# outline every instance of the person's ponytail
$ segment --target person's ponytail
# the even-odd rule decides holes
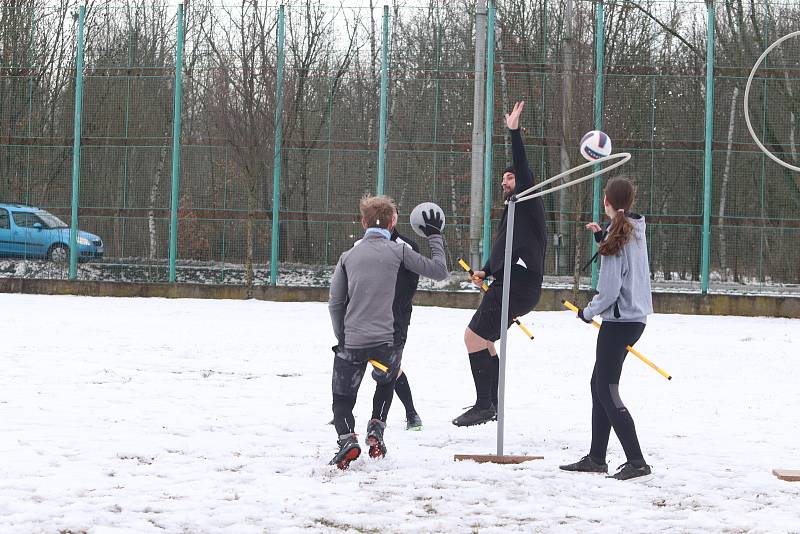
[[[621,250],[633,236],[634,227],[624,212],[624,210],[618,210],[609,228],[607,236],[601,243],[598,248],[600,254],[606,256],[619,254]]]
[[[605,239],[599,246],[598,251],[602,256],[618,255],[634,234],[634,227],[625,213],[631,209],[635,195],[635,187],[629,179],[620,176],[610,179],[606,185],[605,190],[606,200],[616,211]]]

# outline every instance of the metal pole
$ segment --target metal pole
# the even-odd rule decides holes
[[[573,0],[567,0],[565,5],[564,20],[565,29],[562,48],[563,66],[562,93],[562,132],[560,152],[560,172],[564,172],[572,167],[567,149],[568,145],[574,142],[573,124],[574,78],[573,60],[574,56]],[[569,192],[564,188],[558,195],[559,208],[557,233],[553,237],[553,247],[555,258],[555,275],[560,275],[560,267],[566,268],[566,255],[559,255],[559,248],[564,237],[568,235],[569,206],[568,208]],[[546,109],[543,105],[542,110]]]
[[[174,84],[173,127],[171,193],[170,225],[169,264],[169,282],[174,283],[176,279],[177,244],[178,234],[178,220],[177,216],[179,195],[181,117],[182,101],[182,74],[184,31],[184,19],[183,4],[178,4],[176,16],[177,31],[176,58]]]
[[[73,147],[72,187],[71,210],[69,279],[74,281],[77,277],[78,250],[77,246],[78,216],[80,185],[80,165],[82,114],[82,101],[84,54],[84,30],[86,7],[82,4],[79,9],[77,42],[76,47],[76,74]]]
[[[277,64],[276,87],[275,132],[273,168],[273,198],[271,242],[270,277],[270,285],[277,285],[280,234],[279,227],[280,188],[282,153],[282,130],[284,59],[284,25],[285,9],[284,5],[280,5],[278,14],[277,29]]]
[[[491,249],[491,217],[490,213],[491,205],[492,161],[493,107],[494,83],[495,25],[495,5],[494,0],[488,0],[487,38],[486,81],[485,104],[486,108],[485,117],[484,172],[484,201],[483,240],[483,264],[488,261]]]
[[[504,420],[504,397],[507,349],[507,330],[509,314],[509,304],[511,267],[516,197],[512,196],[508,203],[506,236],[503,275],[501,312],[501,333],[499,358],[498,393],[497,419],[498,423],[497,430],[497,456],[503,456]]]
[[[715,11],[713,2],[707,2],[707,47],[706,70],[706,102],[704,162],[703,221],[701,259],[701,293],[707,293],[709,284],[710,239],[711,241],[710,226],[712,186],[713,108],[714,84],[714,56],[715,34]]]
[[[604,7],[603,0],[598,0],[597,5],[595,37],[596,41],[596,50],[595,54],[596,64],[596,70],[594,103],[595,129],[602,130],[603,126],[604,71],[604,51],[605,47],[604,36]],[[601,189],[601,180],[598,175],[593,181],[592,221],[599,221],[600,215]],[[596,261],[592,263],[591,284],[592,288],[597,288],[598,272],[598,265]],[[592,239],[592,254],[597,252],[597,243]],[[595,172],[600,170],[599,165],[594,167]]]
[[[485,62],[487,21],[486,0],[477,0],[475,23],[476,28],[475,47],[473,122],[471,163],[470,228],[470,263],[478,268],[480,264],[481,223],[483,190],[483,168],[485,125],[484,120]]]
[[[388,85],[388,37],[389,9],[388,5],[384,5],[383,10],[383,28],[382,55],[381,75],[380,98],[379,138],[378,147],[379,151],[378,158],[378,171],[377,194],[381,196],[384,192],[385,168],[386,130],[388,111],[387,107]]]

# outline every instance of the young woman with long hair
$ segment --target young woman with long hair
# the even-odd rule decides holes
[[[653,313],[644,216],[631,212],[635,197],[635,188],[632,181],[624,177],[616,177],[609,180],[605,188],[604,203],[605,213],[612,220],[605,235],[596,222],[585,225],[600,239],[599,252],[601,260],[597,294],[587,306],[578,312],[578,317],[588,323],[598,314],[603,319],[596,345],[596,360],[591,380],[592,410],[592,439],[589,453],[576,463],[560,466],[561,470],[585,472],[607,473],[606,452],[612,427],[625,451],[626,461],[611,478],[626,480],[651,474],[651,469],[644,460],[632,417],[619,396],[619,383],[623,364],[627,354],[627,346],[633,346],[644,332],[648,314]]]

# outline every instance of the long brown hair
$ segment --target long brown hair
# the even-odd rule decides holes
[[[628,178],[620,176],[610,179],[605,188],[605,195],[608,202],[616,212],[612,220],[606,237],[598,248],[600,254],[605,256],[618,255],[622,249],[632,237],[634,228],[627,216],[634,201],[635,195],[635,186]]]

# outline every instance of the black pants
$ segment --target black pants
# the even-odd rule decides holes
[[[625,452],[627,461],[642,465],[644,461],[632,417],[620,398],[618,389],[622,369],[627,353],[626,345],[633,346],[646,328],[644,323],[603,321],[597,341],[596,352],[596,360],[591,380],[592,408],[592,438],[590,456],[596,461],[604,463],[611,429],[613,428]]]
[[[344,349],[337,351],[333,366],[332,386],[334,425],[339,436],[354,433],[355,423],[353,413],[353,408],[356,402],[358,390],[362,381],[370,359],[389,369],[385,371],[373,366],[372,375],[377,384],[373,400],[372,418],[385,422],[394,394],[394,386],[401,366],[402,348],[385,344],[378,346],[360,349]]]

